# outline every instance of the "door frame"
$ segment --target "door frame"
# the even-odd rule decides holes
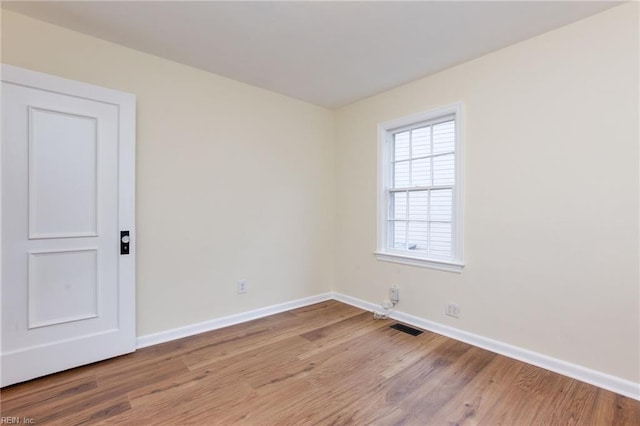
[[[73,96],[116,106],[118,110],[118,221],[120,230],[129,230],[130,236],[129,255],[118,255],[118,328],[126,330],[123,345],[128,353],[136,350],[136,316],[135,312],[136,300],[135,274],[136,242],[135,215],[135,186],[136,100],[135,95],[26,69],[1,63],[0,79],[5,82],[60,94]],[[4,386],[33,378],[34,377],[14,377],[10,372],[0,371],[1,386]],[[0,244],[0,295],[3,287],[2,278],[2,248]],[[0,156],[0,201],[2,198],[2,160]],[[0,241],[2,241],[2,226],[0,226]],[[2,219],[2,209],[0,209],[0,224]],[[0,315],[0,330],[2,330],[2,320]],[[2,344],[0,340],[0,353],[2,353]],[[65,366],[72,369],[75,365]]]

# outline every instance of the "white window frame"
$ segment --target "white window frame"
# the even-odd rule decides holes
[[[460,101],[453,104],[411,115],[383,123],[378,125],[378,188],[377,211],[377,249],[375,253],[378,260],[460,273],[464,267],[463,256],[463,115],[463,105]],[[455,116],[455,182],[453,195],[452,216],[452,260],[446,260],[424,256],[406,250],[389,248],[387,239],[389,234],[388,229],[389,200],[392,175],[391,160],[392,156],[393,136],[400,129],[452,115]]]

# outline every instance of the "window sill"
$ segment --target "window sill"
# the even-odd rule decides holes
[[[383,261],[397,263],[414,266],[427,268],[450,272],[461,273],[465,264],[457,262],[423,258],[410,256],[403,254],[384,252],[379,251],[374,253],[377,259]]]

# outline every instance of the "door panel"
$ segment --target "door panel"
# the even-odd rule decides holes
[[[68,251],[30,252],[28,266],[28,322],[27,329],[56,325],[69,322],[98,318],[98,285],[99,273],[97,265],[98,253],[97,248],[80,250]]]
[[[89,117],[52,110],[29,107],[29,114],[29,230],[30,238],[56,238],[80,236],[98,236],[97,215],[98,187],[97,189],[99,156],[98,147],[98,117]]]
[[[134,113],[135,100],[131,95],[3,65],[2,102],[2,361],[1,379],[2,386],[135,350],[133,195]],[[119,255],[119,236],[122,229],[131,231],[131,255]]]

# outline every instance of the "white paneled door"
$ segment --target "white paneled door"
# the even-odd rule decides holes
[[[129,94],[4,65],[2,69],[1,229],[2,249],[1,277],[1,345],[0,382],[4,386],[130,352],[135,351],[135,244],[134,211],[135,97]]]

